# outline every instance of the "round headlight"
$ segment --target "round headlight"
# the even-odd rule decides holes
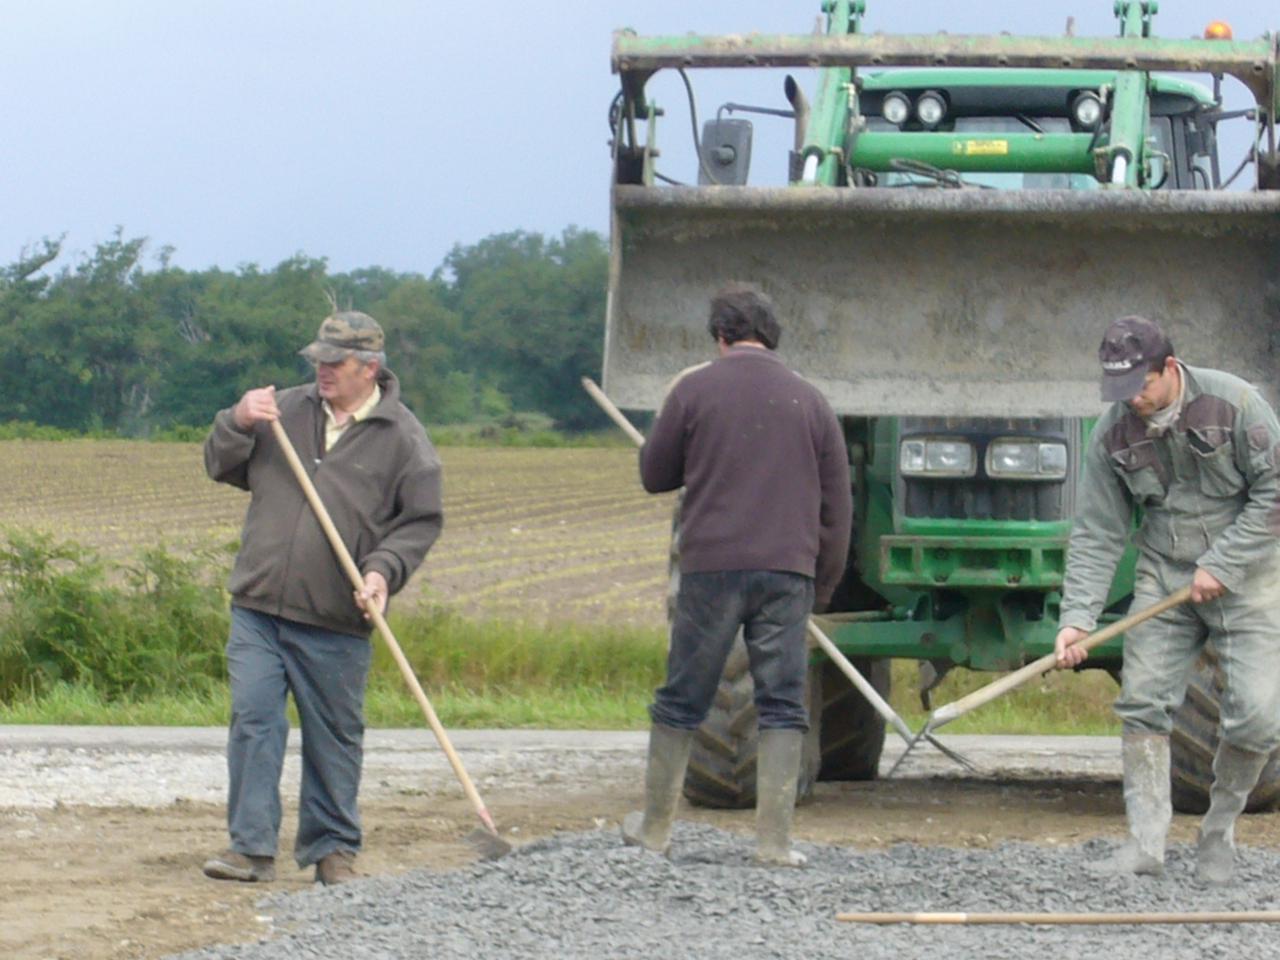
[[[1095,93],[1085,92],[1078,95],[1072,103],[1072,113],[1077,125],[1083,129],[1090,130],[1096,128],[1101,121],[1103,114],[1103,106],[1101,100]]]
[[[910,102],[904,93],[898,92],[892,92],[885,95],[882,104],[882,116],[888,122],[896,126],[900,125],[906,121],[910,114]]]
[[[922,125],[931,128],[936,126],[942,121],[946,114],[946,104],[941,94],[933,91],[928,91],[921,95],[916,104],[916,114]]]

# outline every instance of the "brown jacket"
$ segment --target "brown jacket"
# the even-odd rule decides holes
[[[680,534],[680,566],[683,573],[750,569],[788,571],[814,577],[816,602],[827,604],[843,573],[850,539],[852,504],[848,455],[840,425],[821,392],[786,367],[772,351],[740,345],[721,358],[681,379],[672,389],[639,456],[644,489],[654,493],[685,487]]]
[[[324,413],[314,383],[277,392],[281,421],[361,572],[379,571],[385,578],[391,594],[401,590],[442,530],[441,463],[423,427],[399,399],[399,382],[389,370],[378,373],[383,396],[368,418],[350,426],[327,453],[323,451]],[[353,590],[267,423],[259,423],[247,433],[237,428],[230,408],[218,413],[204,447],[205,468],[212,479],[248,490],[252,494],[228,587],[235,605],[344,633],[367,637],[370,628],[353,598]]]

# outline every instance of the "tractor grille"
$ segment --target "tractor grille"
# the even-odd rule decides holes
[[[1070,518],[1074,505],[1074,478],[1077,471],[1076,430],[1073,421],[1061,418],[1017,419],[979,419],[906,417],[901,420],[900,437],[939,435],[962,437],[973,443],[977,451],[977,475],[967,478],[930,479],[918,477],[902,477],[904,516],[911,518],[996,520],[1007,521],[1056,521]],[[1059,440],[1068,444],[1067,481],[994,480],[985,475],[986,444],[992,439],[1010,436]]]

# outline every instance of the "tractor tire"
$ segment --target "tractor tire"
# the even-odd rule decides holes
[[[819,730],[820,765],[817,779],[824,781],[863,781],[877,779],[887,724],[871,704],[852,684],[833,662],[825,659],[810,676],[811,684],[817,674],[821,697],[816,699],[819,709],[811,712],[812,722]],[[888,700],[891,685],[890,660],[886,658],[858,658],[852,663],[881,696]]]
[[[1209,807],[1209,793],[1213,778],[1212,763],[1220,738],[1219,706],[1223,690],[1222,678],[1212,647],[1207,647],[1192,671],[1183,703],[1174,714],[1171,738],[1171,794],[1174,811],[1189,814],[1203,814]],[[1280,749],[1270,758],[1249,798],[1245,812],[1250,813],[1271,811],[1280,806]]]
[[[744,809],[754,807],[756,800],[756,770],[758,739],[757,714],[754,702],[754,688],[745,644],[740,635],[735,641],[721,677],[711,711],[695,734],[684,784],[684,796],[692,805],[719,809]],[[805,737],[800,774],[797,784],[797,802],[803,802],[811,796],[819,765],[819,723],[811,720],[810,732]],[[810,718],[816,717],[819,668],[810,667],[806,696]]]

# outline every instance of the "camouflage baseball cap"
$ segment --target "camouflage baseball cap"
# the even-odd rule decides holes
[[[378,323],[367,314],[356,311],[343,311],[328,316],[321,324],[315,340],[298,352],[312,363],[339,363],[356,350],[378,352],[384,350],[384,334]]]

